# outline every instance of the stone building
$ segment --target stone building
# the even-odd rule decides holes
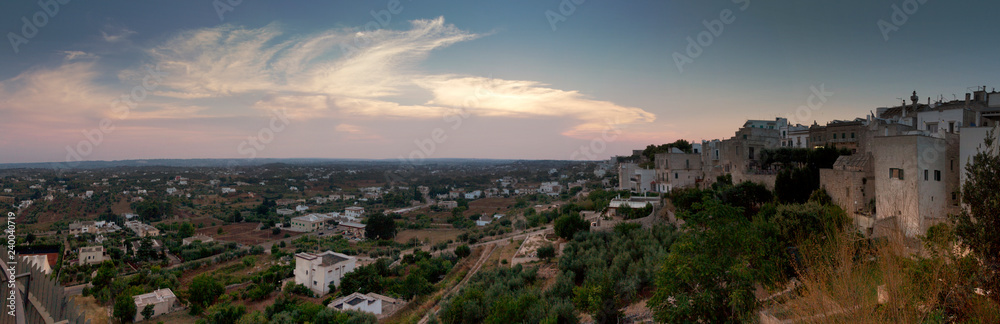
[[[89,246],[87,247],[81,247],[79,251],[79,255],[78,262],[80,265],[89,264],[98,264],[108,259],[107,255],[103,246]]]
[[[674,189],[689,188],[695,187],[699,180],[702,179],[702,156],[698,153],[685,153],[674,147],[671,152],[656,154],[654,158],[656,187],[655,190],[662,193],[670,192]]]
[[[870,210],[875,206],[875,184],[873,164],[873,158],[871,154],[855,154],[857,155],[843,156],[839,157],[831,169],[820,169],[820,185],[828,194],[834,203],[840,207],[851,217],[858,228],[867,232],[874,224],[874,218]]]
[[[959,139],[957,135],[935,133],[933,137],[921,132],[912,132],[911,134],[874,138],[874,172],[875,176],[877,221],[893,219],[906,236],[913,237],[924,234],[928,228],[947,219],[948,214],[957,212],[959,204],[958,192],[959,170],[952,161],[958,158]]]

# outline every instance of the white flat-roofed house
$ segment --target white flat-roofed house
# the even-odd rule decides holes
[[[164,288],[149,293],[132,296],[136,305],[135,323],[141,320],[146,320],[142,314],[143,309],[148,305],[153,305],[153,314],[151,318],[154,318],[174,311],[174,304],[177,299],[176,295],[168,288]]]
[[[331,216],[324,214],[308,214],[310,215],[301,216],[292,218],[290,224],[291,226],[289,230],[300,232],[311,232],[323,228],[323,225],[332,220]]]
[[[330,251],[317,254],[303,252],[295,255],[296,265],[294,272],[296,283],[304,285],[315,293],[321,296],[327,294],[330,290],[330,284],[332,283],[336,286],[340,286],[340,280],[344,275],[353,271],[356,266],[357,259],[354,257]]]
[[[542,182],[539,188],[538,192],[548,194],[546,195],[555,196],[559,195],[562,191],[563,187],[557,182]]]
[[[284,216],[291,215],[295,213],[295,211],[290,209],[284,208],[278,208],[276,211],[277,214],[280,215]]]
[[[347,207],[344,212],[345,216],[350,217],[359,218],[363,216],[364,212],[365,211],[363,207],[357,206],[350,206],[352,207]]]
[[[347,296],[339,298],[331,302],[327,307],[336,309],[340,311],[354,310],[378,315],[382,315],[382,299],[356,292]]]
[[[476,225],[481,227],[489,224],[493,221],[493,217],[482,215],[479,219],[475,221]]]
[[[125,225],[134,232],[135,232],[138,237],[156,236],[160,236],[159,230],[151,225],[139,222],[140,221],[127,221]]]
[[[326,307],[342,311],[352,310],[366,312],[376,315],[376,318],[381,319],[391,316],[406,305],[406,301],[389,297],[372,292],[366,294],[356,293],[336,299],[330,302]]]
[[[95,264],[100,263],[108,259],[103,246],[89,246],[80,248],[78,264],[82,265],[87,264]]]
[[[91,221],[87,221],[81,222],[77,221],[69,224],[69,233],[72,235],[76,235],[88,233],[97,233],[96,229],[95,222]]]
[[[437,206],[448,209],[453,209],[458,207],[458,203],[456,201],[444,200],[443,201],[439,201],[437,202]]]

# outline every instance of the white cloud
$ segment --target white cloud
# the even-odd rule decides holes
[[[125,40],[132,35],[136,34],[136,32],[125,27],[110,24],[105,26],[103,30],[101,31],[102,37],[106,42],[113,43]]]
[[[81,51],[62,51],[61,53],[65,54],[64,59],[66,61],[71,61],[78,58],[85,59],[95,59],[99,56]]]
[[[109,93],[106,89],[97,85],[94,81],[98,74],[95,70],[95,62],[66,62],[56,68],[37,68],[28,70],[12,78],[0,82],[0,110],[10,114],[16,114],[16,118],[7,120],[23,123],[30,119],[39,122],[39,124],[71,122],[78,117],[99,117],[109,110],[112,95],[102,96]]]
[[[250,106],[255,109],[285,109],[289,117],[299,119],[336,116],[389,117],[431,119],[462,109],[473,115],[488,117],[563,117],[578,121],[576,126],[564,131],[563,135],[578,137],[605,130],[612,125],[653,122],[656,116],[641,109],[593,99],[576,91],[556,89],[538,81],[488,79],[483,77],[462,75],[430,75],[419,70],[419,64],[434,50],[482,36],[461,30],[438,19],[412,21],[409,30],[379,30],[361,33],[350,29],[335,29],[304,36],[288,36],[278,23],[252,29],[227,25],[183,32],[149,51],[153,64],[169,74],[155,94],[179,100],[186,100],[254,95],[262,98]],[[404,95],[413,95],[413,90],[427,92],[432,99],[422,104],[403,104]],[[119,76],[142,74],[137,71],[124,71]]]
[[[567,91],[550,88],[545,84],[533,81],[506,80],[477,77],[445,75],[441,76],[430,76],[416,81],[418,85],[432,92],[434,97],[428,104],[467,108],[472,114],[484,116],[518,117],[557,116],[578,119],[581,123],[563,134],[569,136],[582,136],[603,131],[624,124],[655,121],[655,115],[638,108],[621,106],[608,101],[593,100],[575,91]]]

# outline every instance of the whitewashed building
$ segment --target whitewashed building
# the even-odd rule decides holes
[[[91,264],[95,264],[100,263],[108,259],[103,246],[89,246],[80,248],[79,252],[78,265]]]
[[[350,217],[358,218],[362,217],[365,211],[363,207],[357,206],[346,207],[344,214],[345,216]]]
[[[354,257],[330,251],[317,254],[303,252],[295,255],[296,265],[294,272],[296,283],[304,285],[315,293],[321,296],[327,294],[330,290],[330,284],[332,283],[336,286],[340,286],[340,280],[346,274],[351,272],[355,269],[357,259]]]
[[[164,288],[149,293],[132,296],[136,305],[136,309],[135,322],[145,319],[142,314],[142,310],[148,305],[153,305],[153,314],[151,318],[154,318],[174,311],[174,304],[177,299],[176,295],[168,288]]]

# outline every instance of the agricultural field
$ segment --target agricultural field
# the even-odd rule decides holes
[[[272,229],[258,230],[259,223],[235,223],[224,225],[208,226],[196,230],[196,233],[210,236],[216,240],[227,242],[235,242],[246,245],[255,245],[283,238],[285,234],[293,235],[299,235],[300,233],[281,230],[278,234],[273,234]],[[219,233],[219,229],[222,229],[222,234]],[[217,224],[223,224],[220,220]]]
[[[458,236],[466,231],[462,229],[446,228],[427,228],[429,229],[411,230],[403,230],[396,234],[395,241],[399,243],[408,243],[411,239],[416,238],[421,242],[429,241],[431,245],[443,242],[450,240],[454,241],[458,241]]]

